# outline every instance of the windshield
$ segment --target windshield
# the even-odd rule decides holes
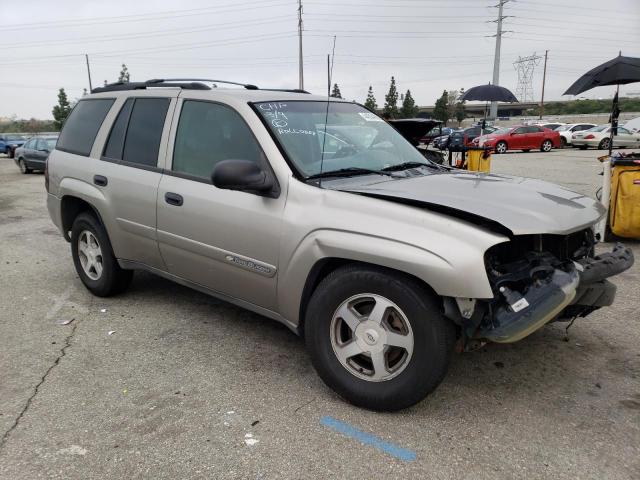
[[[512,129],[511,127],[507,128],[505,127],[501,127],[503,128],[498,128],[492,132],[490,133],[498,135],[509,133]]]
[[[379,170],[408,162],[429,163],[414,147],[392,127],[379,117],[361,106],[352,103],[330,102],[327,116],[327,102],[317,101],[288,101],[286,102],[264,102],[256,103],[257,110],[297,169],[306,176],[343,169],[356,168]]]
[[[561,132],[562,131],[566,131],[572,128],[573,128],[574,125],[563,125],[556,128],[555,131]]]
[[[601,132],[607,130],[609,127],[609,125],[599,125],[585,131],[594,132]]]

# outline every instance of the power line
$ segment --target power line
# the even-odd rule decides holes
[[[257,8],[269,8],[290,5],[290,1],[274,3],[270,3],[278,0],[264,0],[256,2],[250,2],[222,5],[214,7],[207,7],[199,9],[177,10],[158,12],[151,12],[145,13],[111,17],[91,17],[83,19],[53,21],[47,22],[23,23],[3,26],[3,31],[22,30],[26,28],[30,30],[45,28],[67,28],[79,26],[89,26],[99,24],[124,23],[159,20],[168,18],[172,19],[176,18],[227,13],[232,13],[238,11],[253,10]],[[244,8],[233,8],[225,9],[228,7],[237,7],[240,6],[247,6]]]

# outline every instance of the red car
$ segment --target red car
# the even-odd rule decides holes
[[[504,153],[508,150],[521,150],[526,152],[535,149],[545,152],[549,151],[553,148],[560,148],[560,133],[540,126],[531,125],[529,126],[518,126],[502,128],[490,134],[473,140],[474,145],[478,145],[480,141],[484,141],[484,146],[490,147],[497,153]]]

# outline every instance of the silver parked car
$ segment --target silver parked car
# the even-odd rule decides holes
[[[397,130],[359,104],[299,92],[236,88],[209,88],[205,82],[153,81],[105,86],[82,98],[73,110],[49,159],[45,178],[50,216],[68,241],[78,275],[86,287],[98,296],[114,295],[128,287],[135,269],[144,269],[279,321],[304,337],[313,364],[326,384],[352,403],[375,410],[396,410],[415,404],[434,390],[445,375],[454,349],[465,351],[488,341],[506,343],[520,340],[549,322],[583,316],[614,301],[615,286],[605,279],[630,267],[634,260],[630,250],[618,245],[612,252],[595,257],[593,226],[605,212],[595,200],[543,181],[454,170],[427,161]]]

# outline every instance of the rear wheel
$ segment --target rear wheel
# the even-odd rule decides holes
[[[497,154],[501,154],[506,153],[506,152],[508,148],[506,142],[502,141],[501,141],[496,144],[495,151]]]
[[[602,139],[598,146],[598,149],[603,150],[608,150],[610,146],[610,138],[606,138]]]
[[[20,158],[18,161],[18,165],[20,170],[22,174],[28,174],[32,172],[32,170],[28,167],[27,166],[25,161],[23,160],[25,159]]]
[[[353,404],[374,410],[392,411],[408,407],[420,401],[436,388],[447,371],[455,339],[454,325],[444,318],[433,297],[416,281],[403,275],[374,267],[352,265],[335,270],[321,282],[310,299],[305,320],[305,340],[313,365],[324,382],[341,396]]]
[[[553,146],[553,145],[552,141],[547,139],[548,140],[543,141],[543,142],[540,149],[543,152],[548,152],[552,150]]]
[[[85,287],[97,296],[106,297],[122,292],[129,286],[133,275],[133,271],[120,268],[115,257],[106,231],[93,215],[86,213],[82,213],[74,220],[71,232],[71,243],[73,260],[77,272]]]

